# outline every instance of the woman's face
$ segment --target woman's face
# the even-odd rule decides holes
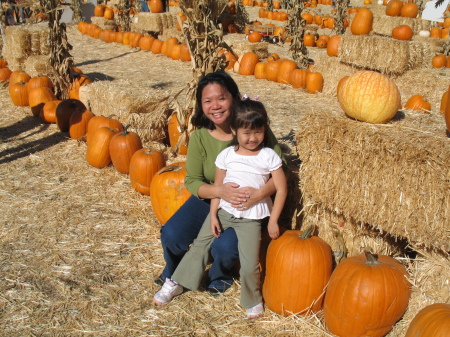
[[[231,112],[230,110],[233,102],[233,99],[230,93],[227,89],[216,83],[210,83],[203,88],[202,95],[202,99],[201,103],[203,112],[207,118],[211,120],[216,126],[229,126],[229,120]]]

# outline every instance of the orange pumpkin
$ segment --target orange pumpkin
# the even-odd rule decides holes
[[[15,106],[28,106],[29,104],[28,83],[25,83],[21,81],[19,82],[14,84],[10,86],[9,87],[9,93],[12,101]]]
[[[340,88],[337,96],[341,107],[347,115],[358,120],[374,124],[384,123],[393,118],[401,104],[401,98],[399,90],[395,83],[389,77],[377,72],[365,70],[356,73],[348,77]]]
[[[324,80],[322,74],[318,72],[308,72],[306,76],[306,91],[309,93],[313,93],[322,92],[323,88]]]
[[[266,66],[266,80],[277,82],[278,73],[281,63],[281,61],[279,60],[277,61],[269,62]]]
[[[333,334],[340,336],[385,336],[406,311],[411,293],[410,285],[407,279],[408,273],[403,265],[390,256],[376,255],[366,252],[365,254],[349,257],[337,265],[328,283],[324,304],[324,311],[325,323],[329,331]]]
[[[70,87],[69,88],[69,98],[79,100],[79,91],[81,86],[84,86],[89,84],[93,82],[92,81],[88,76],[84,74],[79,74],[81,75],[76,76],[73,81]]]
[[[291,72],[299,67],[297,65],[293,60],[286,60],[288,59],[281,61],[280,64],[277,75],[277,81],[278,83],[289,84],[291,83]]]
[[[87,144],[86,157],[87,162],[92,166],[99,168],[103,168],[107,166],[111,163],[111,159],[109,147],[112,138],[117,134],[117,130],[111,129],[107,127],[101,127],[95,131],[95,132],[92,136],[91,141]]]
[[[427,337],[431,336],[436,337],[444,337],[448,336],[450,329],[450,304],[444,303],[435,303],[425,307],[418,312],[409,325],[408,329],[406,332],[405,337]]]
[[[29,98],[28,96],[29,103],[33,116],[39,116],[42,108],[44,104],[50,101],[57,100],[56,96],[55,95],[51,89],[47,87],[38,87],[30,90],[29,91]]]
[[[277,313],[287,316],[293,314],[306,314],[319,311],[323,306],[323,297],[324,289],[330,278],[332,270],[332,256],[331,247],[323,240],[317,236],[312,236],[312,226],[303,232],[296,230],[287,230],[276,240],[271,241],[267,251],[266,266],[266,274],[263,286],[263,298],[268,308]]]
[[[440,55],[435,55],[432,59],[432,67],[437,68],[442,68],[446,66],[447,61],[447,57],[443,54],[438,54]]]
[[[253,43],[260,42],[262,39],[262,35],[258,31],[254,31],[248,35],[248,41]]]
[[[294,69],[291,73],[291,79],[290,79],[292,87],[295,88],[302,88],[302,89],[306,88],[306,81],[307,71],[303,69]]]
[[[239,74],[244,75],[253,75],[256,64],[259,62],[259,58],[257,54],[253,52],[246,52],[242,57],[242,58],[239,65]]]
[[[0,57],[0,68],[4,68],[7,67],[8,63],[6,60]]]
[[[446,106],[448,98],[448,91],[445,91],[442,96],[441,98],[440,105],[440,110],[439,110],[441,114],[445,114],[444,113]]]
[[[54,100],[46,103],[44,105],[41,111],[39,116],[43,122],[48,123],[56,123],[56,109],[58,105],[63,101],[59,100]]]
[[[151,49],[152,53],[156,54],[160,54],[161,52],[162,46],[164,42],[158,39],[155,39],[152,44],[152,45]]]
[[[405,103],[404,108],[407,109],[419,111],[424,111],[422,112],[429,113],[431,110],[431,106],[430,102],[426,101],[422,95],[413,95],[413,96],[409,98],[407,102]]]
[[[404,4],[402,1],[398,0],[390,0],[387,5],[386,8],[385,14],[388,16],[400,16],[401,12],[401,10]]]
[[[449,88],[447,91],[447,96],[446,103],[444,111],[444,115],[446,124],[447,132],[450,132],[450,95],[450,85]]]
[[[89,120],[95,115],[89,110],[75,110],[71,115],[69,122],[69,134],[70,138],[78,140],[85,136],[87,132]]]
[[[335,35],[330,38],[327,44],[327,55],[331,57],[337,57],[338,55],[339,45],[341,40],[341,36],[339,35]]]
[[[267,62],[258,62],[255,67],[255,69],[254,74],[255,78],[260,79],[266,79],[266,70]]]
[[[5,67],[6,68],[0,68],[0,82],[3,83],[8,82],[6,81],[10,80],[10,79],[12,72],[9,68]]]
[[[406,3],[401,7],[400,16],[404,17],[415,18],[418,16],[419,9],[416,3]]]
[[[351,31],[353,35],[365,35],[369,34],[372,29],[373,21],[373,14],[370,10],[366,8],[361,8],[355,16],[351,24]],[[398,0],[394,0],[392,1],[396,1]]]
[[[398,40],[411,40],[414,34],[410,26],[406,25],[402,25],[397,27],[395,27],[392,31],[392,37]]]
[[[143,36],[139,41],[139,48],[143,50],[150,51],[151,49],[152,44],[155,39],[154,37],[150,36]]]
[[[100,116],[95,116],[89,120],[87,132],[86,137],[86,142],[89,143],[93,135],[96,131],[97,130],[102,127],[107,127],[111,129],[116,129],[116,132],[122,132],[123,130],[123,126],[118,120],[113,118],[114,115],[107,116],[109,117],[99,115]]]
[[[154,214],[163,226],[170,218],[184,203],[191,195],[184,185],[184,179],[186,175],[185,162],[181,162],[179,163],[174,163],[165,167],[156,173],[152,179],[150,187],[150,197]]]
[[[157,151],[151,150],[147,148],[142,148],[134,153],[131,159],[130,164],[129,174],[130,178],[130,183],[134,189],[142,194],[146,195],[150,195],[150,188],[151,182],[155,174],[164,167],[166,166],[164,157],[162,153]]]
[[[52,89],[53,88],[53,84],[51,80],[48,76],[38,75],[38,76],[30,78],[27,84],[28,90],[30,90],[37,87],[48,87]]]
[[[124,174],[128,174],[131,158],[136,151],[142,148],[142,143],[140,138],[138,134],[133,132],[128,132],[129,125],[124,127],[124,131],[113,136],[110,143],[110,154],[112,162],[117,171]]]
[[[147,2],[150,8],[150,11],[153,13],[163,13],[164,8],[161,0],[150,0]]]

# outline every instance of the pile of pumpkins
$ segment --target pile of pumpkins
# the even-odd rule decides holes
[[[172,37],[164,41],[158,39],[152,36],[144,35],[142,33],[134,32],[117,32],[110,29],[104,30],[97,26],[97,25],[85,22],[79,22],[77,28],[83,34],[101,40],[107,43],[112,43],[114,42],[128,45],[133,48],[140,48],[141,50],[150,51],[155,54],[163,54],[174,60],[180,60],[184,62],[192,61],[189,49],[186,43],[180,43],[177,37]]]
[[[73,139],[86,141],[86,161],[95,168],[104,168],[112,164],[118,172],[129,175],[132,187],[137,191],[145,195],[151,195],[152,208],[158,220],[164,224],[191,195],[184,186],[184,178],[186,174],[184,162],[175,163],[166,166],[164,156],[161,152],[143,147],[139,134],[128,131],[129,126],[125,126],[112,116],[107,117],[94,115],[79,99],[79,87],[92,82],[80,70],[75,68],[74,72],[78,74],[69,89],[69,99],[58,100],[53,91],[53,84],[50,78],[46,76],[40,76],[32,77],[23,71],[11,71],[7,66],[7,62],[0,58],[0,82],[7,83],[11,99],[14,105],[23,107],[29,106],[33,115],[40,118],[43,122],[56,124],[59,130],[66,133]],[[168,136],[171,147],[174,151],[178,150],[178,154],[186,154],[187,147],[184,143],[178,148],[178,143],[181,131],[176,114],[172,114],[168,124]]]

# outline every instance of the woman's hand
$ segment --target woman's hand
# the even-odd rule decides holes
[[[245,187],[238,189],[247,195],[248,196],[245,201],[244,201],[237,207],[239,210],[243,210],[247,209],[251,207],[262,200],[263,199],[261,196],[260,190],[252,187]]]
[[[230,203],[233,207],[237,208],[241,208],[243,204],[250,198],[250,195],[247,188],[239,188],[239,184],[229,182],[224,184],[220,186],[220,198]]]

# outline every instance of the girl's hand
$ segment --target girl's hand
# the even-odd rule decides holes
[[[247,190],[240,189],[238,184],[229,182],[222,185],[221,186],[220,194],[220,198],[223,199],[231,204],[232,206],[236,208],[240,208],[243,203],[247,202],[247,201],[250,196]]]
[[[268,228],[268,232],[270,237],[275,240],[276,239],[279,237],[280,233],[279,226],[277,222],[270,222],[269,220]]]
[[[219,238],[221,234],[221,229],[220,224],[217,218],[218,217],[213,217],[211,216],[210,222],[210,226],[212,233],[215,236],[213,237]]]

